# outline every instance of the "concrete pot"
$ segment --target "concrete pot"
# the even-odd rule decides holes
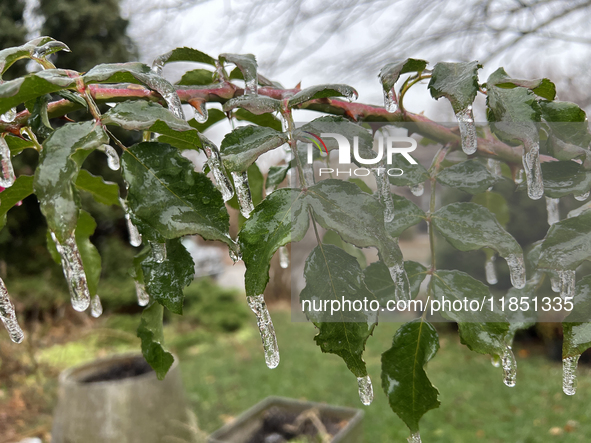
[[[52,434],[52,443],[157,443],[168,441],[192,441],[182,383],[176,358],[165,379],[161,381],[157,379],[155,372],[148,366],[141,354],[132,353],[108,357],[65,370],[59,377],[59,393],[58,402],[54,415]]]
[[[317,409],[321,418],[332,419],[337,422],[347,422],[332,438],[331,443],[359,443],[363,441],[362,423],[364,412],[359,409],[347,408],[312,402],[305,402],[283,397],[268,397],[243,413],[233,421],[214,432],[208,439],[208,443],[248,443],[261,428],[265,419],[265,415],[271,410],[277,411],[284,414],[298,415],[305,411],[313,408]]]

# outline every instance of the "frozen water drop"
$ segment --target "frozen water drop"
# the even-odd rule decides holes
[[[160,76],[148,75],[142,79],[149,88],[158,92],[162,97],[166,103],[170,112],[178,118],[183,120],[185,119],[181,101],[173,85]]]
[[[359,396],[362,403],[367,406],[371,404],[374,396],[372,383],[369,375],[362,377],[357,377],[358,387]]]
[[[410,287],[408,277],[404,269],[403,264],[396,264],[388,268],[391,277],[395,285],[395,292],[394,294],[396,301],[404,300],[408,300],[408,288]]]
[[[153,242],[149,242],[152,249],[152,253],[154,258],[157,263],[163,263],[167,258],[167,252],[166,243]]]
[[[501,358],[501,363],[503,368],[504,374],[504,384],[509,387],[514,387],[516,383],[516,372],[517,366],[516,361],[514,355],[510,346],[506,345],[503,354]]]
[[[250,308],[256,316],[259,330],[264,350],[266,363],[268,367],[272,369],[278,366],[280,359],[278,347],[274,328],[271,317],[268,311],[264,300],[264,296],[262,295],[250,296],[247,297],[247,301]]]
[[[135,281],[136,294],[139,306],[145,306],[149,304],[150,298],[145,288],[145,285],[137,281]]]
[[[424,186],[422,182],[411,187],[410,190],[412,194],[418,197],[422,196],[424,193]]]
[[[11,154],[10,149],[4,137],[0,136],[0,169],[1,167],[0,186],[6,188],[11,187],[16,179],[11,159]]]
[[[485,264],[485,268],[486,280],[489,285],[494,285],[498,283],[498,279],[497,277],[495,265],[496,257],[495,255],[490,256],[492,257],[487,257]]]
[[[551,226],[556,223],[560,222],[559,209],[559,199],[553,198],[545,197],[546,202],[547,216],[547,223]]]
[[[279,249],[279,260],[280,266],[283,270],[288,268],[290,263],[290,259],[289,252],[286,246],[281,246]]]
[[[99,296],[97,295],[96,295],[92,298],[91,303],[91,315],[95,318],[97,318],[101,316],[103,312],[103,309],[101,301]]]
[[[16,343],[21,343],[24,339],[24,334],[18,322],[16,315],[14,306],[11,301],[5,285],[2,279],[0,277],[0,317],[12,341]]]
[[[394,90],[394,88],[393,88],[388,91],[385,90],[383,91],[384,95],[384,104],[385,108],[388,112],[393,113],[397,111],[399,107],[398,104],[396,94]]]
[[[465,154],[470,155],[474,154],[477,149],[477,137],[476,128],[473,115],[472,106],[468,106],[468,107],[457,112],[456,115],[458,122],[460,132],[462,149]]]
[[[172,54],[172,50],[156,58],[153,62],[151,70],[160,77],[162,75],[162,71],[164,66]]]
[[[497,355],[493,355],[491,358],[491,363],[493,367],[498,368],[501,366],[501,360],[499,356]]]
[[[124,210],[129,236],[129,241],[131,246],[137,247],[141,245],[142,241],[142,237],[137,228],[131,220],[130,212],[125,200],[121,198],[119,200],[121,205]]]
[[[378,198],[382,203],[384,207],[384,221],[388,223],[394,220],[395,213],[394,205],[390,191],[390,185],[387,173],[385,168],[381,164],[380,167],[373,170],[374,176],[376,181]]]
[[[526,274],[525,265],[524,261],[523,254],[509,254],[505,259],[509,268],[510,272],[510,277],[512,285],[517,289],[520,289],[524,287],[526,283]]]
[[[578,201],[586,201],[589,196],[591,192],[591,191],[586,191],[588,192],[579,195],[575,195],[574,198]]]
[[[17,109],[15,108],[11,108],[11,109],[4,113],[5,114],[0,115],[0,120],[6,123],[12,123],[16,119],[17,113]]]
[[[108,166],[111,170],[116,171],[120,169],[120,161],[119,156],[116,150],[111,146],[107,144],[103,144],[101,148],[102,151],[106,154],[107,158],[107,162]]]
[[[222,194],[223,199],[225,202],[231,199],[235,193],[229,179],[223,171],[222,163],[219,151],[216,145],[206,138],[202,136],[201,138],[204,151],[208,159],[207,162],[214,177],[218,189]]]
[[[245,218],[249,218],[252,211],[254,211],[254,207],[248,182],[248,177],[246,171],[241,173],[232,172],[232,176],[234,180],[235,188],[241,213]]]
[[[206,105],[206,101],[198,99],[193,99],[189,101],[195,110],[195,120],[199,123],[205,123],[208,119],[208,111]]]
[[[580,355],[574,355],[576,356],[568,357],[563,359],[563,391],[565,394],[570,396],[575,395],[577,386],[576,373],[577,366]]]
[[[414,432],[416,433],[412,433],[407,439],[407,442],[410,443],[422,443],[421,438],[419,432]]]
[[[91,301],[85,271],[84,271],[82,258],[78,249],[74,233],[67,237],[63,244],[59,242],[57,237],[54,232],[51,232],[51,236],[56,246],[56,248],[61,258],[61,262],[64,275],[67,281],[71,298],[71,302],[74,309],[81,312],[86,310],[89,306]]]
[[[575,270],[558,270],[558,276],[560,283],[560,296],[564,299],[567,297],[574,297],[575,289],[575,283],[576,275]]]
[[[524,172],[523,169],[519,169],[515,175],[514,179],[514,183],[519,186],[522,182],[523,184],[523,176]]]
[[[531,141],[530,143],[526,143],[525,151],[522,160],[526,177],[528,192],[528,196],[533,200],[538,200],[544,195],[544,189],[539,154],[539,143],[536,141]]]
[[[552,273],[550,278],[552,291],[556,293],[560,293],[561,291],[561,284],[560,279],[559,279],[557,274]]]

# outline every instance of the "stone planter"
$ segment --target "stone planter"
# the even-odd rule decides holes
[[[177,359],[163,381],[158,380],[155,373],[144,360],[141,354],[133,353],[112,356],[65,370],[59,377],[59,396],[54,418],[52,433],[52,443],[160,443],[166,441],[192,441],[183,389]]]
[[[281,430],[285,428],[285,422],[293,422],[294,418],[302,423],[300,430],[309,429],[314,426],[312,420],[302,420],[303,416],[311,412],[321,420],[332,435],[331,443],[359,443],[363,441],[362,424],[364,412],[359,409],[340,407],[318,403],[298,401],[294,399],[278,397],[269,397],[243,413],[233,421],[214,432],[208,439],[208,443],[250,443],[260,438],[260,442],[271,441],[279,443],[287,440],[281,436]],[[311,423],[303,423],[307,421]]]

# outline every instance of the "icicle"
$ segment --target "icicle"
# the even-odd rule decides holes
[[[560,296],[564,299],[567,297],[573,297],[575,290],[575,281],[576,275],[574,270],[558,270],[558,275],[560,283]]]
[[[546,202],[547,216],[547,221],[550,226],[560,221],[559,210],[559,199],[545,197]]]
[[[239,245],[238,241],[238,237],[237,237],[234,244],[235,249],[231,248],[229,248],[229,254],[234,263],[235,263],[240,260],[242,260],[242,252]],[[230,236],[226,234],[229,239],[232,240]]]
[[[490,256],[492,257],[487,257],[485,264],[485,268],[486,280],[489,285],[494,285],[498,283],[498,279],[497,277],[495,265],[496,257],[495,255]]]
[[[288,268],[290,263],[290,259],[289,252],[286,246],[281,246],[279,249],[279,259],[280,267],[284,269]]]
[[[576,373],[577,366],[580,355],[574,355],[576,356],[568,357],[563,359],[563,391],[565,394],[570,396],[575,395],[577,386]]]
[[[156,262],[158,263],[162,263],[166,260],[167,256],[167,254],[166,243],[151,242],[150,240],[150,245],[152,249],[152,253]]]
[[[560,279],[559,279],[557,274],[553,273],[552,273],[550,278],[552,291],[556,293],[560,293],[561,291],[561,284]]]
[[[199,99],[193,99],[189,101],[189,102],[195,111],[195,120],[199,123],[205,123],[208,119],[208,111],[206,105],[206,101]]]
[[[585,201],[589,196],[591,192],[591,191],[586,191],[588,192],[579,195],[575,195],[574,198],[578,201]]]
[[[387,111],[391,113],[395,113],[398,109],[399,108],[396,95],[394,88],[391,88],[391,89],[387,91],[385,90],[383,91],[384,95],[384,106]]]
[[[0,115],[0,120],[6,123],[11,123],[12,121],[13,123],[16,118],[17,113],[17,109],[15,108],[11,108],[11,109],[4,113],[5,114]]]
[[[106,154],[107,158],[107,162],[108,166],[111,170],[116,171],[120,169],[120,161],[119,156],[116,150],[112,146],[105,144],[101,146],[100,150]]]
[[[499,368],[501,364],[501,360],[499,356],[497,355],[493,355],[491,358],[491,363],[493,367],[498,368]]]
[[[391,196],[390,189],[390,185],[387,173],[384,164],[380,164],[378,168],[373,169],[374,176],[376,181],[377,191],[378,197],[384,206],[384,221],[387,223],[391,222],[394,218],[395,214],[394,204]]]
[[[162,74],[162,71],[164,66],[172,54],[172,50],[158,57],[154,60],[151,68],[152,72],[153,72],[159,76],[163,75]]]
[[[100,317],[101,316],[103,312],[103,308],[99,297],[97,293],[92,299],[91,302],[91,315],[96,318]]]
[[[30,53],[31,57],[35,59],[43,59],[51,52],[52,53],[57,52],[55,48],[60,48],[57,50],[62,50],[66,52],[72,52],[67,45],[61,42],[57,41],[51,41],[41,46],[35,47]],[[42,65],[43,69],[46,68]]]
[[[16,179],[14,171],[11,160],[11,156],[10,149],[4,137],[0,136],[0,165],[2,174],[0,177],[0,186],[4,188],[11,187]]]
[[[407,440],[408,443],[422,443],[421,438],[419,432],[415,432],[408,437]]]
[[[250,76],[250,71],[246,69],[246,72],[243,71],[245,83],[245,95],[257,95],[258,91],[258,84],[256,72],[254,76]]]
[[[471,105],[466,108],[459,111],[455,114],[458,121],[461,138],[461,143],[463,152],[468,155],[474,154],[477,150],[477,138],[476,127],[474,121],[472,106]]]
[[[395,284],[395,294],[394,294],[396,301],[408,299],[408,295],[405,290],[410,287],[409,284],[408,277],[404,269],[403,264],[396,264],[396,265],[389,267],[389,272],[392,279]]]
[[[358,391],[360,399],[363,404],[367,406],[371,404],[374,396],[372,383],[369,375],[362,377],[357,377],[358,387]]]
[[[63,245],[59,242],[54,232],[51,232],[51,236],[56,245],[56,249],[61,257],[61,262],[64,275],[67,281],[71,298],[71,302],[74,309],[81,312],[86,310],[89,306],[91,301],[85,273],[81,256],[77,246],[74,232],[65,240]]]
[[[424,186],[422,182],[411,187],[410,188],[411,193],[416,196],[419,197],[423,195],[424,191]]]
[[[121,198],[119,198],[120,203],[125,213],[125,219],[126,219],[129,236],[129,241],[131,246],[137,247],[141,245],[142,241],[142,237],[137,228],[131,220],[130,212],[127,206],[126,201]]]
[[[24,338],[24,334],[18,323],[16,316],[14,305],[12,303],[5,285],[2,279],[0,277],[0,317],[12,341],[16,343],[21,343]]]
[[[510,277],[512,285],[517,289],[520,289],[524,287],[526,282],[526,274],[524,261],[523,254],[509,254],[505,259],[509,268],[510,272]]]
[[[234,180],[235,189],[237,196],[241,214],[246,218],[250,218],[250,214],[254,209],[251,194],[248,182],[248,177],[246,171],[241,173],[232,172],[232,176]]]
[[[137,281],[135,281],[136,294],[138,301],[138,305],[141,306],[147,306],[150,300],[149,295],[145,289],[145,285]]]
[[[266,306],[263,294],[255,296],[248,296],[247,301],[250,308],[255,314],[257,319],[257,323],[260,333],[264,350],[266,363],[268,367],[272,369],[278,366],[280,359],[279,352],[272,320]]]
[[[539,156],[539,143],[536,141],[531,141],[530,143],[526,143],[525,150],[522,160],[527,181],[528,195],[532,200],[538,200],[544,195],[544,189]]]
[[[223,171],[222,163],[219,151],[216,145],[206,138],[202,136],[201,138],[203,146],[203,149],[208,159],[207,162],[214,177],[218,190],[222,193],[223,199],[225,202],[231,199],[235,193],[229,179]]]
[[[506,345],[504,352],[501,358],[501,361],[504,373],[504,384],[509,387],[514,387],[516,383],[516,370],[517,364],[511,348],[510,346]]]
[[[185,119],[180,99],[175,89],[168,81],[161,77],[151,75],[153,76],[146,76],[144,79],[145,84],[150,88],[158,92],[166,102],[169,110],[178,118],[183,120]]]
[[[514,183],[519,186],[522,182],[523,184],[523,173],[524,173],[523,169],[519,169],[515,175],[514,179]]]

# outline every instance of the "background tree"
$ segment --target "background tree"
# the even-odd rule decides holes
[[[18,46],[25,43],[27,31],[24,20],[24,1],[20,0],[8,1],[0,3],[0,48],[4,48]],[[12,79],[21,75],[25,72],[25,63],[21,62],[10,70],[5,77],[3,76],[4,80]]]

